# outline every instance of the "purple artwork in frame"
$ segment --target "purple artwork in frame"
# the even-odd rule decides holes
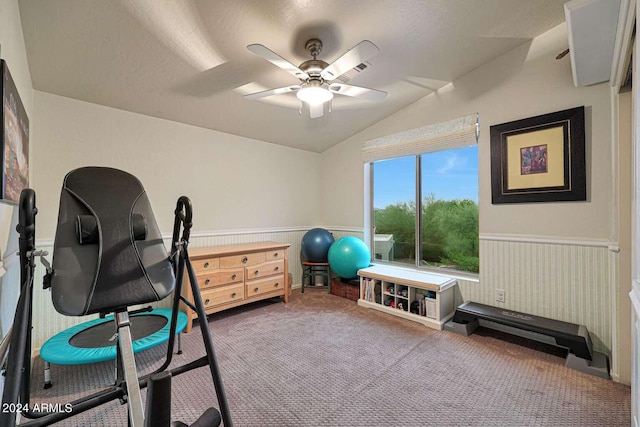
[[[19,202],[21,190],[28,187],[29,179],[29,120],[5,60],[0,60],[0,69],[2,76],[2,128],[1,132],[2,150],[2,175],[1,198],[6,201],[15,203]]]

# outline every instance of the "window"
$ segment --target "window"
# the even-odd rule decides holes
[[[478,146],[469,147],[426,154],[421,155],[421,217],[421,265],[440,268],[446,268],[475,273],[479,272],[478,223]]]
[[[448,121],[433,124],[369,140],[364,143],[361,154],[365,165],[365,200],[369,216],[365,217],[365,236],[370,245],[375,260],[427,268],[454,270],[474,273],[479,271],[478,226],[478,154],[479,118],[477,113]]]
[[[404,157],[400,158],[375,162],[373,178],[373,194],[374,210],[373,214],[374,230],[374,249],[373,253],[374,259],[414,265],[416,261],[415,242],[416,220],[415,212],[416,206],[416,162],[415,157]]]
[[[421,154],[371,162],[372,230],[374,260],[391,262],[421,267],[452,270],[475,273],[479,271],[478,232],[478,150],[477,145],[467,147],[442,150]]]

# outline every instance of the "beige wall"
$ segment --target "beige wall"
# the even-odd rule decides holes
[[[38,239],[54,238],[60,190],[64,176],[69,171],[81,166],[108,166],[125,170],[137,176],[142,182],[149,196],[161,231],[170,233],[173,226],[173,212],[178,196],[187,195],[194,205],[194,232],[305,226],[319,223],[320,155],[183,124],[141,115],[36,91],[34,101],[37,122],[32,132],[39,144],[32,152],[32,182],[37,194],[38,213]]]
[[[562,24],[528,44],[522,46],[471,72],[442,89],[324,152],[322,170],[324,223],[342,226],[363,226],[363,174],[359,151],[364,140],[478,112],[480,119],[479,160],[480,233],[518,234],[566,237],[608,239],[609,233],[611,136],[609,91],[607,83],[579,89],[573,86],[569,57],[557,61],[554,57],[568,46],[566,26]],[[586,105],[588,202],[491,205],[490,152],[490,126],[497,124],[574,107]]]

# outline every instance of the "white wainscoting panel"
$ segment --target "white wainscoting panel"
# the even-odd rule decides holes
[[[612,327],[613,311],[616,305],[617,253],[610,251],[607,243],[558,240],[549,239],[547,244],[538,239],[534,242],[517,239],[500,240],[496,238],[484,239],[480,238],[480,284],[461,284],[461,291],[464,299],[564,321],[586,325],[591,335],[595,350],[609,354],[612,349]],[[495,289],[505,289],[507,301],[503,304],[495,302]]]

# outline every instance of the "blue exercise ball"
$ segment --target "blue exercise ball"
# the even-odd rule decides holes
[[[328,230],[321,228],[314,228],[305,233],[302,239],[301,246],[302,255],[305,260],[312,262],[319,262],[326,263],[329,249],[334,242],[334,237]]]
[[[357,277],[357,271],[362,268],[369,267],[371,258],[369,249],[363,241],[353,236],[344,236],[335,241],[329,250],[328,259],[331,269],[341,277],[347,279],[351,279]]]

